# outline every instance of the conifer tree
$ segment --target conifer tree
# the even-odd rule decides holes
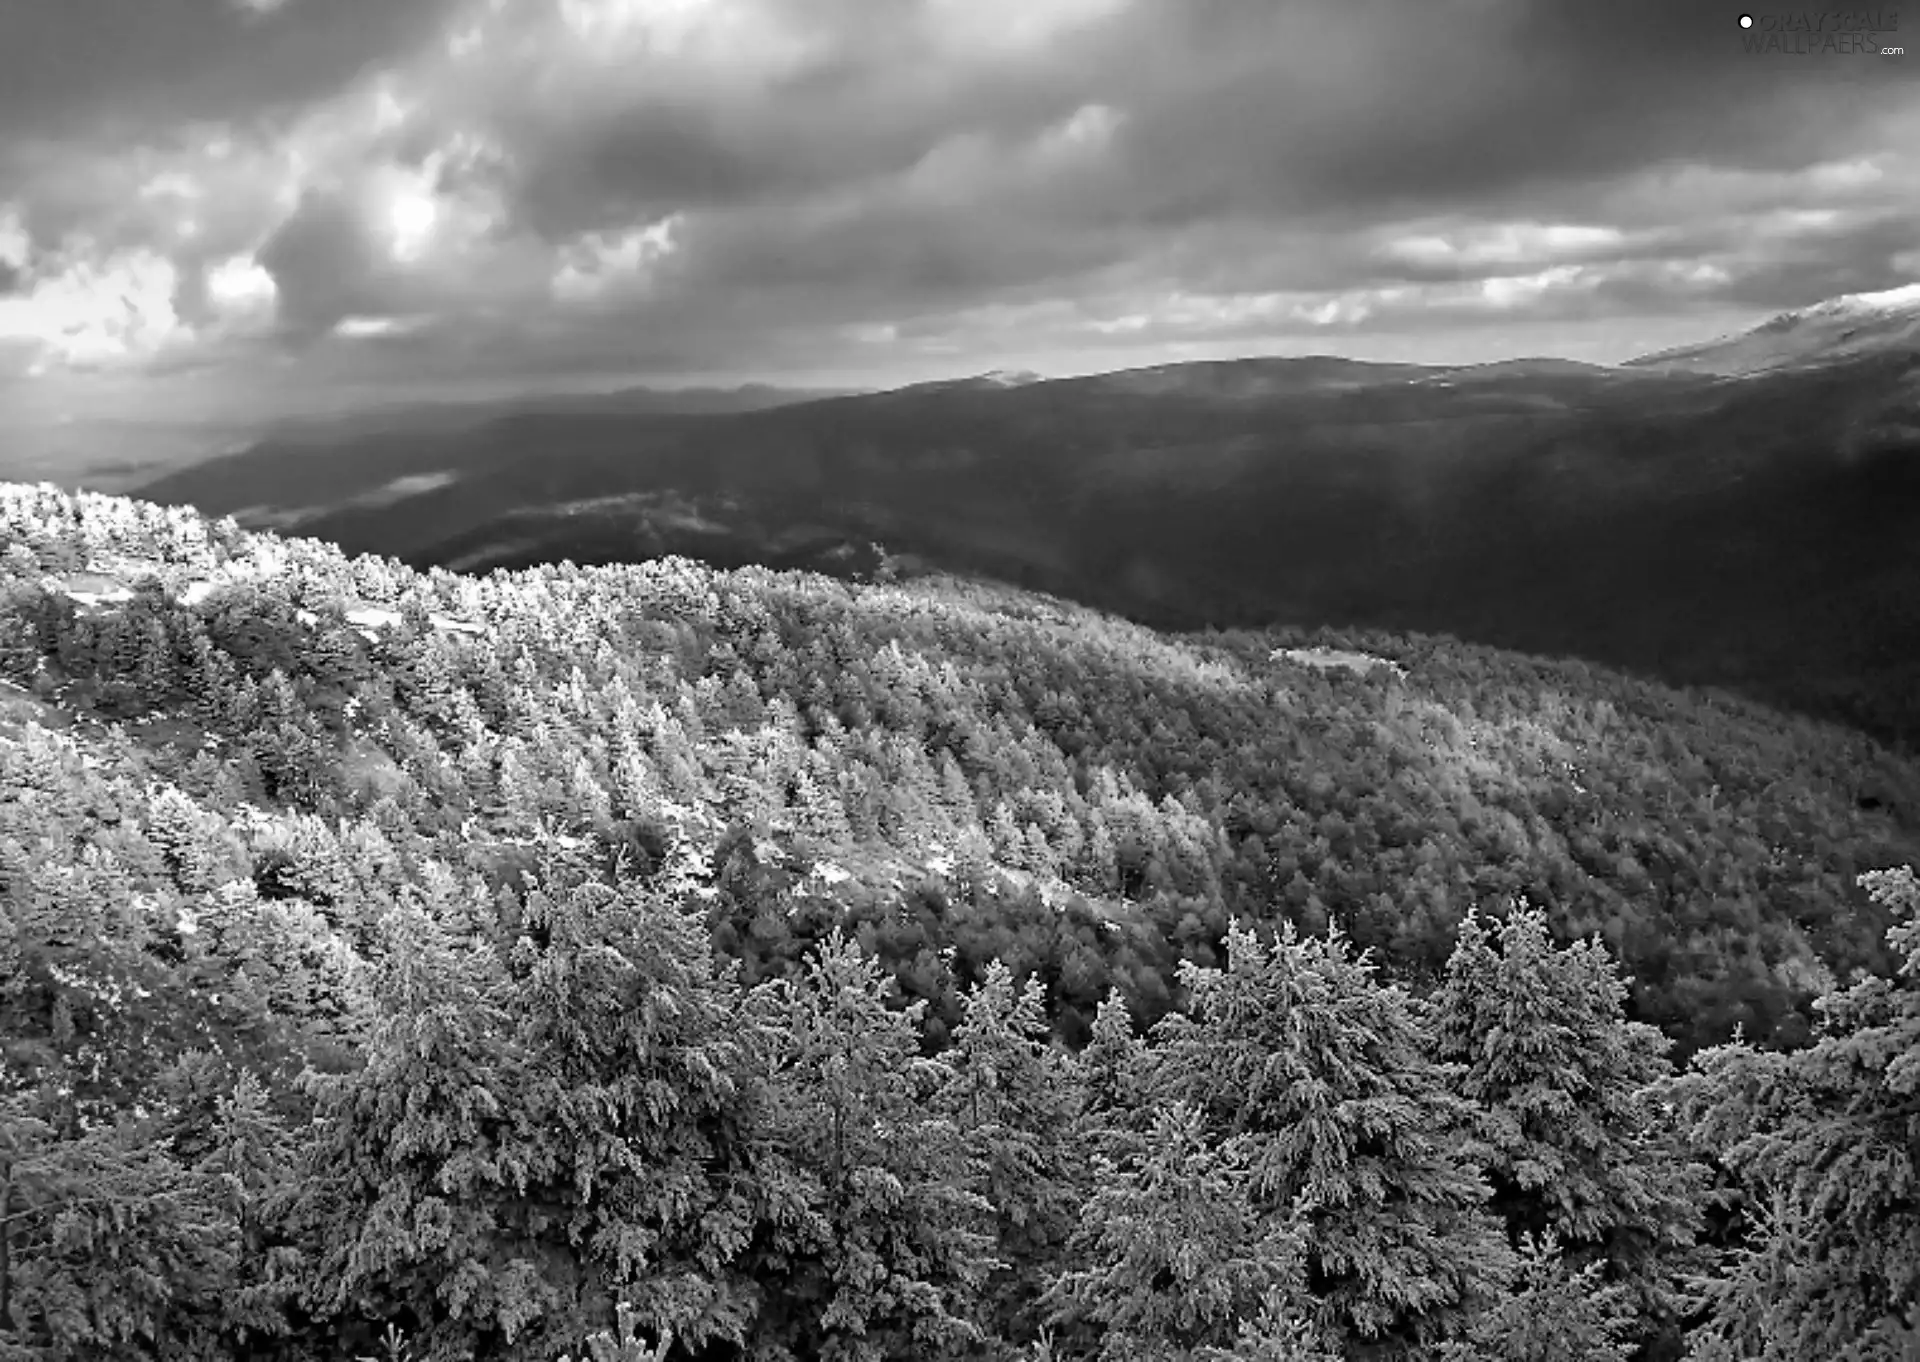
[[[1200,1109],[1183,1100],[1157,1111],[1144,1140],[1119,1142],[1094,1156],[1094,1187],[1081,1212],[1069,1249],[1085,1266],[1065,1271],[1043,1297],[1054,1325],[1094,1329],[1098,1340],[1097,1362],[1187,1362],[1199,1348],[1225,1348],[1239,1336],[1243,1325],[1258,1318],[1270,1292],[1293,1304],[1304,1299],[1304,1242],[1297,1226],[1256,1207],[1258,1140],[1245,1134],[1221,1142],[1211,1135]]]
[[[1648,1087],[1673,1072],[1664,1055],[1670,1044],[1655,1028],[1625,1019],[1626,987],[1604,946],[1595,939],[1556,949],[1542,912],[1523,904],[1496,926],[1471,915],[1462,923],[1441,984],[1427,1003],[1439,1060],[1463,1066],[1456,1090],[1483,1109],[1484,1164],[1494,1188],[1493,1207],[1517,1247],[1529,1236],[1553,1235],[1573,1272],[1599,1261],[1608,1280],[1630,1282],[1636,1308],[1649,1323],[1671,1322],[1680,1304],[1673,1283],[1699,1228],[1705,1169],[1683,1157]]]
[[[1551,1235],[1529,1236],[1521,1243],[1519,1271],[1511,1294],[1471,1322],[1466,1338],[1446,1341],[1433,1352],[1433,1362],[1629,1362],[1631,1339],[1641,1325],[1629,1286],[1604,1281],[1606,1262],[1597,1259],[1576,1270],[1568,1266]]]
[[[1887,937],[1901,963],[1895,979],[1871,977],[1816,1001],[1824,1022],[1814,1045],[1796,1052],[1767,1052],[1740,1040],[1697,1054],[1689,1071],[1662,1086],[1690,1137],[1737,1178],[1745,1195],[1746,1237],[1718,1278],[1705,1284],[1702,1303],[1708,1317],[1695,1346],[1699,1358],[1738,1357],[1770,1362],[1813,1357],[1891,1359],[1920,1354],[1920,885],[1910,867],[1864,873],[1859,881],[1897,917]]]
[[[1342,1349],[1329,1339],[1327,1333],[1303,1312],[1296,1292],[1271,1288],[1263,1299],[1258,1314],[1242,1322],[1230,1348],[1204,1347],[1194,1355],[1194,1362],[1347,1362]]]
[[[395,910],[381,925],[388,957],[377,990],[379,1012],[360,1073],[312,1079],[317,1137],[309,1150],[298,1220],[317,1253],[306,1282],[305,1307],[314,1315],[377,1325],[403,1322],[424,1348],[452,1351],[508,1313],[515,1328],[540,1314],[546,1302],[526,1302],[523,1282],[512,1305],[492,1298],[474,1300],[473,1284],[494,1285],[493,1217],[448,1191],[471,1192],[475,1174],[497,1163],[493,1147],[513,1121],[512,1106],[527,1063],[510,1041],[512,1028],[504,982],[478,955],[460,949],[424,910]],[[463,1173],[466,1186],[442,1187],[442,1169]],[[457,1299],[442,1303],[442,1283],[463,1281]]]
[[[1128,1005],[1116,987],[1098,1004],[1088,1043],[1078,1057],[1078,1078],[1082,1093],[1081,1130],[1086,1137],[1135,1115],[1145,1104],[1140,1091],[1147,1051],[1134,1029]]]
[[[1431,1038],[1409,993],[1377,983],[1373,964],[1337,933],[1302,940],[1288,924],[1272,948],[1238,925],[1229,929],[1225,969],[1181,965],[1191,1015],[1171,1015],[1156,1026],[1152,1084],[1158,1101],[1189,1101],[1202,1111],[1213,1140],[1247,1139],[1255,1209],[1302,1231],[1309,1288],[1319,1302],[1316,1324],[1395,1349],[1451,1337],[1503,1290],[1514,1262],[1499,1225],[1484,1209],[1491,1192],[1478,1170],[1474,1107],[1451,1091],[1459,1069],[1430,1058]]]
[[[217,1183],[175,1159],[149,1123],[129,1118],[85,1129],[51,1086],[38,1092],[0,1094],[0,1358],[7,1362],[37,1362],[48,1357],[154,1359],[201,1355],[218,1346],[226,1321],[223,1289],[235,1274],[238,1248],[219,1200]]]
[[[708,967],[708,953],[693,920],[548,867],[545,886],[528,896],[527,920],[546,942],[522,938],[507,978],[481,951],[460,949],[429,913],[396,910],[405,932],[390,945],[386,1007],[363,1074],[316,1084],[326,1133],[310,1176],[326,1189],[314,1290],[323,1309],[370,1311],[374,1321],[412,1319],[416,1346],[451,1357],[485,1342],[491,1356],[546,1361],[614,1323],[614,1305],[628,1303],[648,1328],[697,1343],[744,1335],[753,1291],[727,1269],[733,1251],[745,1240],[751,1203],[743,1188],[745,1147],[733,1109],[742,1043],[735,1009]]]
[[[950,1066],[918,1055],[924,1001],[896,1011],[886,1005],[879,965],[836,930],[812,955],[803,978],[771,981],[750,994],[752,1016],[774,1036],[771,1133],[781,1157],[765,1167],[768,1203],[748,1263],[769,1294],[754,1341],[760,1356],[840,1362],[889,1362],[896,1357],[955,1358],[986,1342],[977,1320],[981,1288],[998,1262],[992,1255],[991,1204],[980,1194],[979,1164],[951,1119],[930,1104],[956,1081]]]
[[[221,1297],[222,1328],[236,1352],[246,1353],[288,1332],[286,1307],[297,1290],[302,1255],[291,1234],[288,1216],[294,1202],[299,1153],[297,1139],[284,1117],[272,1109],[270,1093],[252,1072],[244,1070],[228,1084],[226,1067],[203,1051],[184,1056],[162,1080],[173,1096],[170,1147],[176,1158],[189,1158],[194,1174],[205,1181],[209,1195],[224,1212],[221,1228],[234,1255],[234,1269]],[[203,1105],[193,1099],[212,1087],[211,1120],[202,1119]]]
[[[992,1206],[997,1252],[1005,1265],[993,1272],[987,1291],[996,1331],[1018,1343],[1034,1338],[1039,1324],[1031,1302],[1074,1222],[1081,1160],[1071,1138],[1076,1104],[1065,1055],[1046,1044],[1048,1029],[1038,977],[1016,989],[1010,969],[999,960],[991,962],[981,983],[961,997],[962,1018],[943,1057],[953,1074],[937,1105],[951,1117],[984,1172],[983,1193]]]

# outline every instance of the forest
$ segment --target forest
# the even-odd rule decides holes
[[[671,559],[456,575],[123,498],[0,483],[0,1362],[106,1358],[550,1362],[1223,1362],[1920,1358],[1920,765],[1855,730],[1589,665],[1374,629],[1156,631],[1046,596],[959,577],[856,581]]]

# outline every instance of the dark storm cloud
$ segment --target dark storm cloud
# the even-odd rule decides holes
[[[1733,7],[1710,0],[1636,0],[1581,2],[1330,0],[1281,7],[1252,0],[1193,5],[1165,2],[1152,5],[1154,44],[1169,72],[1147,93],[1125,141],[1135,189],[1160,220],[1214,217],[1229,211],[1318,215],[1514,202],[1556,186],[1583,186],[1678,156],[1737,166],[1787,168],[1832,154],[1893,100],[1913,100],[1912,71],[1895,59],[1747,54]]]
[[[1900,286],[1920,278],[1920,229],[1910,207],[1852,222],[1841,221],[1821,231],[1801,236],[1774,253],[1769,269],[1742,276],[1728,285],[1723,297],[1738,305],[1772,312],[1799,307],[1813,301],[1847,293],[1875,291]]]
[[[327,333],[337,322],[356,313],[381,310],[378,291],[372,286],[380,270],[377,250],[355,205],[338,195],[316,192],[305,195],[293,213],[257,253],[257,260],[276,285],[283,338],[297,342],[311,340]]]
[[[983,369],[1023,344],[1100,348],[1445,331],[1446,327],[1798,305],[1835,291],[1891,287],[1920,272],[1920,104],[1908,62],[1875,56],[1747,52],[1731,6],[1697,0],[566,0],[45,0],[0,45],[0,227],[9,201],[55,283],[43,315],[74,319],[142,269],[147,297],[172,295],[169,364],[189,346],[299,343],[303,374],[502,377],[876,363],[909,351]],[[0,311],[0,342],[17,342],[32,315]]]
[[[649,67],[560,88],[548,86],[518,57],[483,71],[454,97],[469,120],[496,133],[520,168],[513,185],[519,215],[547,235],[590,230],[679,210],[788,205],[905,175],[949,138],[968,135],[1014,143],[1073,111],[1099,83],[1084,54],[1041,49],[984,60],[958,58],[906,22],[920,2],[858,7],[787,0],[767,7],[813,29],[816,50],[745,75],[715,53],[702,75],[671,78]]]
[[[101,133],[135,136],[171,122],[253,117],[271,109],[298,105],[333,92],[374,61],[395,58],[438,31],[454,7],[453,0],[286,0],[277,6],[226,0],[7,0],[0,8],[0,128],[10,137]]]
[[[1338,236],[1383,215],[1459,210],[1522,216],[1552,202],[1568,213],[1592,212],[1613,180],[1685,156],[1732,167],[1791,169],[1845,148],[1912,85],[1897,62],[1748,55],[1728,9],[1696,0],[1643,0],[1617,5],[1339,0],[1279,7],[1262,0],[1146,0],[1078,30],[1073,45],[1012,62],[1032,83],[919,50],[917,86],[905,88],[848,33],[819,99],[719,98],[699,107],[648,97],[593,125],[560,121],[534,149],[522,188],[529,214],[563,224],[568,206],[597,200],[643,216],[680,209],[736,208],[689,235],[692,264],[708,287],[842,284],[862,295],[891,282],[905,305],[1055,275],[1063,282],[1130,257],[1188,258],[1202,276],[1229,274],[1248,255],[1212,253],[1232,232],[1293,232],[1304,239],[1290,260],[1268,251],[1255,287],[1339,287],[1366,275]],[[1107,164],[1085,176],[1021,177],[1021,143],[1088,102],[1121,112]],[[994,145],[1003,173],[983,176],[976,192],[929,203],[903,202],[899,181],[968,136]],[[899,40],[877,44],[897,61]]]

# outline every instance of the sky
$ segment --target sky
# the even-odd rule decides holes
[[[150,430],[439,397],[644,383],[890,384],[1011,367],[1061,375],[1223,355],[1313,353],[1449,362],[1545,353],[1604,362],[1745,327],[1783,309],[1920,280],[1920,55],[1882,55],[1917,36],[1892,8],[1750,10],[1698,0],[0,0],[0,437],[30,450],[51,431]]]

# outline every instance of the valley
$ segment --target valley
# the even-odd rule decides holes
[[[1062,380],[949,382],[725,415],[519,415],[434,441],[375,437],[294,457],[271,445],[165,477],[140,492],[426,566],[475,571],[548,562],[613,563],[676,553],[729,568],[755,562],[859,577],[876,569],[875,545],[897,563],[1018,583],[1168,629],[1287,626],[1408,629],[1626,668],[1673,684],[1722,687],[1910,745],[1920,728],[1920,511],[1920,389],[1907,306],[1854,304],[1842,343],[1827,311],[1753,335],[1794,335],[1799,349],[1761,363],[1752,335],[1618,368],[1534,359],[1455,368],[1367,364],[1324,357],[1196,363]]]

